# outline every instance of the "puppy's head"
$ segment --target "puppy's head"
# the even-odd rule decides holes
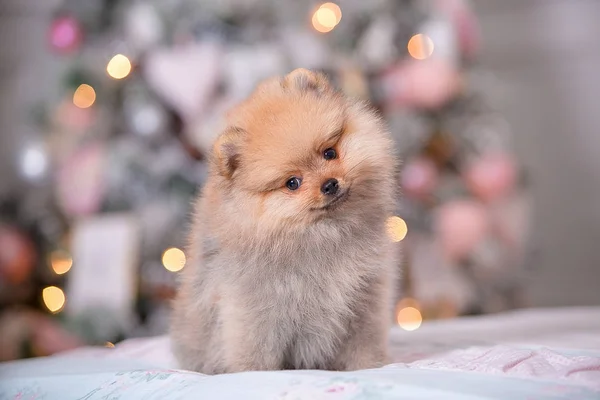
[[[323,75],[299,68],[281,79],[277,78],[263,82],[246,101],[230,112],[228,119],[228,127],[218,138],[214,147],[214,166],[230,201],[234,201],[240,212],[262,224],[277,226],[303,226],[326,219],[358,218],[378,208],[380,212],[387,211],[393,201],[394,185],[393,172],[395,167],[391,140],[380,120],[364,105],[347,99],[334,89]]]

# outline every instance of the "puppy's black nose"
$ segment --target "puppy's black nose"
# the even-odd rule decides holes
[[[326,195],[332,196],[336,194],[338,192],[339,186],[337,179],[331,178],[324,182],[321,188],[321,192]]]

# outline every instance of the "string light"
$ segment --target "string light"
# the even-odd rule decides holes
[[[418,302],[412,298],[406,297],[397,303],[396,308],[396,319],[399,326],[403,329],[409,331],[414,331],[420,327],[423,319],[420,310],[419,312],[420,307]]]
[[[409,54],[414,58],[418,60],[422,60],[426,59],[431,56],[434,50],[434,44],[431,38],[426,35],[422,34],[416,34],[410,38],[407,47]]]
[[[334,3],[328,2],[329,3],[325,3],[320,6],[320,9],[326,9],[330,10],[334,13],[336,20],[336,21],[335,25],[339,24],[340,20],[341,22],[342,14],[341,9],[338,5]]]
[[[42,294],[42,298],[45,305],[49,311],[53,313],[57,313],[61,311],[64,307],[66,300],[63,290],[55,286],[50,286],[43,289]]]
[[[186,257],[183,251],[177,248],[169,248],[163,253],[162,257],[162,261],[163,265],[168,271],[172,272],[176,272],[181,270],[185,265],[186,261]]]
[[[387,219],[386,224],[387,233],[390,239],[394,242],[399,242],[403,240],[407,235],[408,229],[406,222],[401,218],[397,216],[392,216]]]
[[[87,108],[91,107],[94,103],[96,99],[96,93],[94,89],[90,85],[86,84],[81,84],[74,93],[73,97],[73,101],[74,105],[80,108]]]
[[[128,76],[132,68],[130,60],[122,54],[117,54],[108,63],[106,68],[107,72],[112,78],[117,79],[122,79]]]
[[[422,316],[420,311],[416,307],[408,306],[400,309],[397,313],[397,322],[399,326],[403,329],[407,331],[413,331],[417,329],[421,326],[422,320]]]
[[[315,30],[322,33],[326,33],[331,31],[340,23],[342,15],[340,7],[336,4],[332,3],[324,3],[313,13],[312,20],[312,24]]]
[[[73,263],[72,259],[69,254],[64,251],[58,250],[51,253],[50,258],[50,265],[53,270],[57,275],[61,275],[67,273],[71,268]]]

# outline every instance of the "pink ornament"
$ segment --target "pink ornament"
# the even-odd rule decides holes
[[[91,214],[97,211],[101,205],[102,200],[105,188],[105,180],[104,173],[106,153],[100,145],[92,145],[79,151],[69,158],[62,166],[58,174],[57,196],[59,203],[67,215],[74,216],[82,216]]]
[[[80,108],[74,105],[71,99],[62,101],[56,111],[56,123],[71,130],[81,133],[85,132],[93,123],[95,118],[95,109],[91,107],[89,108]]]
[[[387,93],[388,101],[401,106],[431,109],[439,108],[457,94],[460,88],[460,76],[458,71],[449,61],[434,57],[426,60],[405,60],[383,78],[383,86]]]
[[[436,188],[438,177],[438,172],[434,163],[430,160],[426,158],[417,158],[417,159],[410,161],[402,171],[401,183],[403,191],[408,195],[417,198],[422,198],[430,194]]]
[[[35,327],[32,327],[32,339],[35,345],[35,349],[39,352],[38,356],[48,356],[57,353],[72,350],[83,346],[84,344],[80,339],[64,329],[53,320],[43,315],[36,315],[32,322]]]
[[[504,197],[511,193],[514,187],[517,173],[515,163],[508,155],[502,154],[491,154],[483,157],[472,163],[464,172],[464,178],[469,189],[476,195],[485,201],[490,202]]]
[[[19,284],[25,281],[30,275],[33,269],[37,255],[33,244],[30,239],[14,227],[6,226],[0,226],[0,277],[12,284]]]
[[[77,20],[68,16],[60,17],[53,21],[50,28],[49,35],[49,41],[52,48],[61,53],[69,53],[78,49],[81,44],[83,35],[81,27]]]
[[[465,257],[477,246],[487,233],[489,229],[489,219],[484,206],[477,202],[469,200],[457,200],[448,203],[440,207],[435,216],[435,231],[439,238],[442,246],[443,253],[448,261],[457,261]]]

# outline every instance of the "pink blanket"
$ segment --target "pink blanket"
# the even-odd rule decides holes
[[[556,381],[565,381],[576,382],[596,390],[600,390],[600,357],[586,356],[568,356],[543,348],[534,350],[500,345],[492,347],[473,347],[466,349],[453,351],[445,355],[413,362],[409,364],[409,368],[420,368],[478,372],[488,374],[500,374],[514,377],[546,379]]]
[[[394,364],[386,368],[409,368],[415,370],[441,370],[539,380],[557,383],[568,383],[600,392],[600,306],[589,308],[535,309],[478,317],[467,317],[451,320],[429,321],[416,331],[407,332],[395,327],[390,336],[390,350]],[[151,338],[133,339],[120,343],[113,349],[81,349],[60,355],[64,357],[88,357],[102,359],[136,360],[149,363],[159,368],[178,368],[170,351],[169,338],[165,336]]]

